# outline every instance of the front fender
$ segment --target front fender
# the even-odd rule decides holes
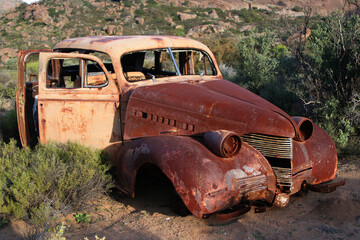
[[[274,200],[276,185],[276,181],[274,173],[270,165],[263,155],[248,144],[244,143],[238,154],[230,158],[222,158],[218,157],[208,150],[203,144],[189,137],[177,136],[155,136],[135,140],[126,144],[121,151],[118,158],[117,169],[118,181],[122,190],[130,195],[134,196],[136,175],[139,168],[146,163],[151,163],[159,167],[172,183],[184,203],[195,216],[201,217],[205,214],[210,214],[233,206],[245,199],[254,200],[264,200],[270,202]]]
[[[294,176],[301,175],[301,172],[307,172],[304,170],[309,169],[308,173],[306,178],[299,177],[298,185],[296,192],[300,187],[301,182],[305,180],[309,184],[318,184],[322,183],[327,182],[334,179],[336,174],[337,168],[337,164],[338,160],[336,148],[334,143],[330,136],[321,128],[318,125],[314,124],[314,128],[312,136],[306,141],[302,142],[298,142],[294,141],[294,161],[293,159],[294,167]]]

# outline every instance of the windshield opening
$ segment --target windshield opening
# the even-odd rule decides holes
[[[165,48],[163,49],[159,49],[145,50],[128,53],[123,55],[121,59],[121,63],[124,75],[127,81],[132,82],[147,80],[151,79],[153,80],[165,77],[169,77],[179,75],[202,75],[200,76],[208,75],[210,76],[217,75],[213,64],[209,56],[203,51],[191,49],[169,49]]]

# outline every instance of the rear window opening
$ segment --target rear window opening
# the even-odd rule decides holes
[[[89,59],[77,58],[58,58],[54,59],[50,59],[47,64],[46,81],[46,88],[74,88],[97,87],[103,87],[108,84],[108,80],[100,64],[95,61]]]

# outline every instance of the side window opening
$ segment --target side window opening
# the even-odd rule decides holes
[[[57,58],[49,60],[47,64],[46,83],[46,88],[61,88],[70,89],[79,88],[102,87],[108,85],[108,80],[104,72],[99,64],[95,61],[86,59],[78,58]]]

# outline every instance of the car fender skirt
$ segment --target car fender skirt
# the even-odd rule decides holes
[[[201,142],[189,137],[179,136],[156,136],[133,140],[133,141],[126,144],[120,153],[118,158],[117,169],[118,183],[123,191],[133,196],[135,192],[135,183],[137,171],[143,164],[148,163],[156,165],[168,178],[172,183],[175,189],[187,207],[195,216],[200,217],[226,209],[235,205],[244,200],[263,200],[271,203],[274,199],[276,187],[276,179],[273,171],[270,165],[263,155],[250,145],[243,143],[239,152],[235,156],[228,158],[222,158],[217,156],[208,149]]]

